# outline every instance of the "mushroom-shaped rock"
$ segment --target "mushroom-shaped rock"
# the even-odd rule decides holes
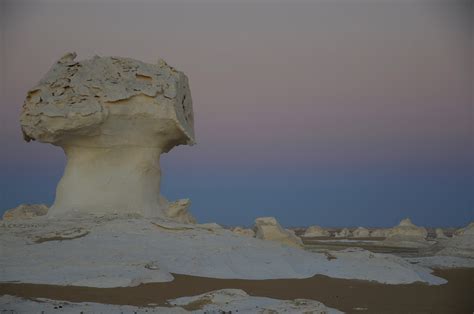
[[[338,232],[335,233],[335,237],[337,238],[341,238],[350,237],[351,235],[351,233],[349,229],[348,228],[344,228]]]
[[[291,230],[283,229],[276,219],[273,217],[260,217],[255,220],[255,224],[254,229],[256,238],[267,240],[276,241],[286,245],[297,247],[303,247],[303,244],[300,238],[295,235]]]
[[[364,238],[369,237],[370,231],[367,229],[363,227],[359,227],[353,231],[353,237],[360,238]]]
[[[22,204],[17,207],[12,209],[7,210],[3,215],[3,220],[29,219],[34,217],[46,215],[48,211],[48,207],[43,204]]]
[[[388,229],[374,229],[370,234],[371,237],[379,238],[386,237],[388,233]]]
[[[192,103],[187,77],[161,60],[156,64],[149,64],[129,58],[97,56],[87,60],[75,61],[76,54],[70,53],[58,60],[37,85],[28,91],[20,119],[25,141],[36,140],[62,147],[67,157],[67,164],[62,178],[57,188],[55,201],[47,216],[58,216],[75,213],[107,213],[124,214],[135,213],[147,217],[164,217],[164,206],[160,194],[160,155],[171,150],[174,146],[194,143],[194,135]]]
[[[439,228],[436,228],[435,230],[436,238],[439,239],[446,239],[447,237],[443,230],[444,229]]]
[[[251,229],[244,228],[239,226],[236,227],[231,230],[231,231],[236,234],[244,236],[253,237],[255,236],[255,232]]]
[[[330,236],[330,232],[327,230],[326,230],[319,226],[311,226],[307,228],[305,232],[302,236],[305,237],[328,237]]]
[[[426,238],[428,233],[424,227],[420,227],[413,224],[409,218],[406,218],[401,221],[398,226],[396,226],[390,229],[387,234],[387,237],[392,238],[410,238],[417,239],[421,240]]]

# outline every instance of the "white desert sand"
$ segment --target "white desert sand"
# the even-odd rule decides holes
[[[371,280],[390,284],[420,282],[440,284],[446,281],[430,274],[432,270],[412,265],[396,255],[377,254],[359,250],[338,252],[335,259],[330,259],[324,254],[310,252],[271,241],[241,236],[222,228],[211,228],[207,225],[177,223],[171,220],[138,218],[112,215],[108,216],[57,220],[41,217],[0,224],[0,249],[3,253],[0,257],[0,282],[17,282],[100,287],[132,286],[148,282],[160,282],[173,280],[171,273],[217,278],[261,279],[288,278],[307,278],[319,273],[332,277]]]

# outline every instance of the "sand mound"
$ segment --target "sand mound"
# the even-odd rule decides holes
[[[255,220],[255,224],[254,229],[256,238],[265,240],[269,240],[279,242],[282,244],[295,247],[302,247],[303,244],[300,238],[296,236],[294,232],[287,229],[283,229],[276,219],[273,217],[260,217]]]
[[[307,228],[305,232],[302,236],[305,237],[328,237],[330,236],[330,232],[326,230],[319,226],[311,226]]]
[[[43,204],[22,204],[17,207],[6,211],[3,216],[3,220],[29,219],[33,218],[33,217],[46,215],[48,211],[48,207]]]

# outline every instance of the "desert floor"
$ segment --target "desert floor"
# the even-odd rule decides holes
[[[418,283],[402,285],[388,285],[366,281],[331,278],[319,275],[306,279],[247,280],[217,279],[174,274],[175,280],[167,283],[161,283],[143,284],[137,287],[117,288],[89,288],[83,287],[12,283],[6,284],[0,284],[0,295],[7,294],[27,298],[44,298],[76,302],[91,302],[113,304],[124,304],[140,306],[145,306],[150,304],[165,305],[167,300],[184,296],[195,295],[214,290],[228,288],[236,288],[241,289],[254,296],[262,296],[280,299],[293,299],[300,298],[313,299],[321,302],[328,306],[347,312],[436,313],[472,313],[474,309],[474,299],[472,295],[474,288],[474,269],[459,269],[435,270],[435,274],[448,280],[447,284],[437,286]],[[195,308],[188,308],[189,310],[198,309],[200,304],[194,304]]]

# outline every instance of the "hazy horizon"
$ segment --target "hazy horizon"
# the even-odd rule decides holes
[[[191,211],[199,221],[235,225],[249,225],[258,216],[275,216],[283,225],[362,226],[391,226],[406,217],[426,226],[460,226],[474,220],[474,160],[473,105],[474,6],[472,1],[381,0],[293,2],[197,1],[156,2],[20,0],[0,2],[1,45],[0,50],[1,96],[0,213],[21,203],[53,203],[56,184],[62,175],[65,159],[61,149],[48,144],[23,142],[19,123],[19,114],[27,90],[35,85],[57,59],[68,51],[76,51],[80,60],[98,55],[118,55],[154,63],[160,57],[188,75],[193,100],[197,146],[179,147],[162,156],[162,192],[167,199],[191,198]]]

